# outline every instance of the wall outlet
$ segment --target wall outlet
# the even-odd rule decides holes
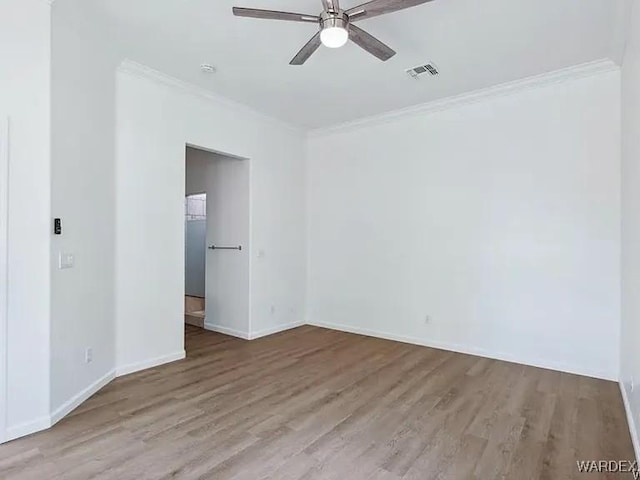
[[[426,324],[430,324],[432,320],[432,317],[429,315],[425,315],[424,319],[424,323]]]
[[[270,308],[270,312],[273,316],[274,313],[275,315],[276,309],[275,305],[271,305]]]
[[[93,358],[93,352],[92,348],[87,348],[85,351],[85,363],[89,364],[90,363],[92,362]]]
[[[74,261],[75,263],[74,255],[70,253],[59,252],[59,269],[69,269],[74,267]]]

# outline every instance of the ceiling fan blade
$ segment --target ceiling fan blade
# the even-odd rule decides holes
[[[296,55],[291,61],[289,65],[303,65],[314,52],[318,49],[321,44],[320,32],[317,32],[309,41]]]
[[[256,18],[262,19],[281,20],[300,22],[304,22],[317,23],[321,20],[318,16],[295,13],[266,10],[238,7],[233,7],[233,13],[235,16]]]
[[[339,2],[339,0],[322,0],[322,3],[325,11],[333,10],[334,11],[339,11],[340,7]]]
[[[358,21],[360,20],[390,13],[409,8],[433,1],[434,0],[373,0],[348,10],[346,12],[351,21]]]
[[[365,31],[354,25],[349,25],[349,36],[351,40],[365,50],[383,61],[386,61],[395,55],[395,51]]]

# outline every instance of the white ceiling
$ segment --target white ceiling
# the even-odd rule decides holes
[[[351,43],[338,51],[321,47],[303,67],[290,66],[288,62],[316,31],[316,25],[233,17],[231,6],[240,6],[317,14],[323,9],[319,0],[79,0],[112,25],[127,57],[170,75],[205,88],[290,123],[310,128],[327,126],[422,103],[586,62],[607,58],[618,59],[621,55],[627,0],[438,0],[400,12],[361,21],[357,24],[395,49],[399,54],[383,63]],[[416,81],[407,76],[404,69],[433,61],[441,71],[440,77]],[[203,62],[214,64],[218,70],[215,75],[203,75],[198,67]],[[342,0],[343,9],[362,2]]]

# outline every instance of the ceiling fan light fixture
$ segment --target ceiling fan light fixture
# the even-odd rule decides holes
[[[289,12],[241,7],[233,7],[232,11],[235,16],[265,19],[270,20],[282,20],[296,22],[307,22],[319,24],[319,29],[294,57],[289,63],[293,65],[303,65],[318,49],[322,45],[335,49],[343,46],[350,40],[369,53],[382,61],[387,61],[396,54],[394,50],[364,30],[351,22],[387,14],[424,4],[434,0],[371,0],[358,6],[345,10],[340,8],[341,0],[322,0],[323,10],[318,16]]]
[[[347,43],[349,36],[348,32],[345,28],[341,27],[329,27],[323,29],[320,35],[322,44],[329,48],[339,48],[343,46]]]

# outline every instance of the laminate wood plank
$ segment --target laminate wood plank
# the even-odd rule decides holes
[[[491,430],[488,436],[485,450],[481,453],[476,464],[474,471],[477,478],[502,478],[507,474],[515,448],[525,423],[525,418],[513,415],[503,415],[498,418],[497,422]]]
[[[556,391],[557,399],[544,449],[542,462],[544,467],[540,477],[541,480],[568,479],[576,478],[577,472],[575,461],[579,458],[577,452],[579,441],[577,430],[579,419],[577,405],[578,399],[579,376],[560,374],[557,378],[557,387],[551,390]]]
[[[306,326],[249,342],[186,325],[187,359],[116,379],[53,428],[0,446],[0,479],[127,480],[202,479],[223,480],[319,480],[531,479],[550,480],[580,479],[575,460],[634,458],[618,384],[589,378],[434,349]]]

